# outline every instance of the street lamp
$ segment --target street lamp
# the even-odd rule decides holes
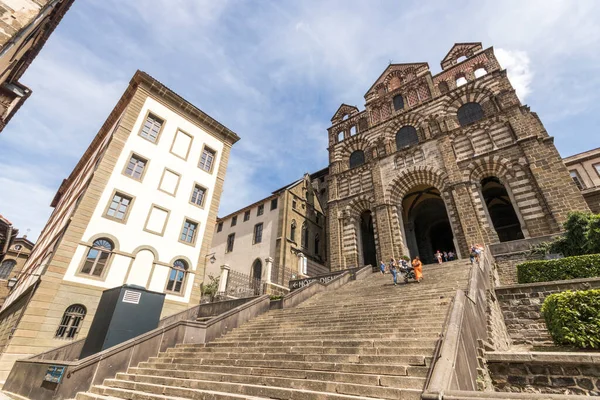
[[[7,287],[10,289],[11,289],[15,286],[17,282],[17,278],[15,277],[8,279],[7,283]]]
[[[211,264],[214,264],[216,260],[216,258],[213,253],[211,257],[209,260]]]

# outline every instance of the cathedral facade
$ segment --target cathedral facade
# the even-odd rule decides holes
[[[408,255],[430,263],[436,250],[456,253],[459,258],[468,258],[472,244],[487,244],[535,238],[560,232],[569,211],[589,209],[537,114],[521,103],[504,70],[499,65],[492,48],[483,49],[482,43],[457,43],[441,62],[442,72],[433,76],[427,63],[390,64],[365,95],[365,111],[343,103],[333,117],[329,132],[329,184],[328,219],[330,263],[332,269],[344,269]]]

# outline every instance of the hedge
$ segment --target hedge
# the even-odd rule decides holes
[[[600,277],[600,254],[577,256],[561,258],[562,259],[529,261],[517,265],[517,274],[519,283],[528,283],[543,282],[581,278]]]
[[[573,346],[581,348],[591,348],[595,349],[600,348],[600,289],[593,290],[573,291],[566,291],[549,295],[545,300],[542,307],[542,312],[549,332],[556,344]]]

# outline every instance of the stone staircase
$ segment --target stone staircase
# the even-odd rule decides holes
[[[352,282],[333,292],[321,293],[293,309],[273,310],[205,345],[178,345],[122,373],[85,393],[78,393],[76,400],[124,399],[139,400],[190,399],[354,399],[365,398],[396,399],[420,399],[436,344],[452,298],[457,289],[466,289],[470,264],[462,260],[424,268],[424,279],[422,283],[392,285],[391,276],[378,273],[361,280]]]

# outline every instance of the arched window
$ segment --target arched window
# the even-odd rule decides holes
[[[458,77],[456,80],[456,86],[459,87],[467,83],[468,82],[466,78],[467,77],[461,76],[463,77]]]
[[[349,114],[344,114],[342,118],[342,120],[347,120],[349,118]]]
[[[317,255],[319,255],[320,240],[320,236],[319,233],[317,233],[315,234],[314,243],[314,249],[315,247],[314,253]]]
[[[350,127],[350,136],[352,136],[356,135],[357,132],[356,127],[355,125],[354,125]]]
[[[456,61],[458,63],[460,63],[466,60],[467,58],[467,57],[463,55],[463,56],[458,57]]]
[[[304,223],[303,221],[302,228],[301,245],[303,248],[307,248],[308,244],[308,231],[306,221]]]
[[[418,135],[416,129],[412,126],[408,125],[401,128],[396,134],[396,144],[397,150],[413,145],[418,143]]]
[[[359,166],[363,164],[364,164],[365,160],[364,152],[361,150],[355,150],[350,156],[349,163],[349,167],[352,168]]]
[[[338,143],[344,140],[344,133],[345,132],[342,131],[338,132],[337,137],[337,141]]]
[[[438,86],[439,89],[442,94],[447,93],[449,90],[448,83],[445,81],[443,81],[439,83]]]
[[[290,240],[293,242],[295,242],[296,226],[296,221],[294,220],[293,219],[291,224],[290,231]]]
[[[474,73],[475,78],[479,78],[480,77],[486,75],[487,71],[482,67],[475,70]]]
[[[75,304],[68,307],[65,311],[58,327],[55,334],[55,338],[64,339],[74,339],[82,326],[82,322],[85,317],[86,313],[86,307],[80,304]]]
[[[0,279],[8,279],[13,269],[16,264],[16,260],[4,260],[0,266]]]
[[[396,95],[393,99],[394,110],[396,111],[401,110],[404,108],[404,101],[402,95]]]
[[[105,238],[101,238],[94,241],[92,246],[89,250],[86,259],[80,272],[82,274],[98,277],[102,277],[107,267],[114,246],[112,242]]]
[[[186,274],[188,269],[188,265],[184,260],[178,259],[173,264],[171,268],[166,288],[166,291],[178,293],[182,293]]]
[[[474,102],[470,102],[463,105],[458,109],[457,114],[458,119],[461,126],[465,126],[478,121],[484,118],[483,110],[480,104]]]

